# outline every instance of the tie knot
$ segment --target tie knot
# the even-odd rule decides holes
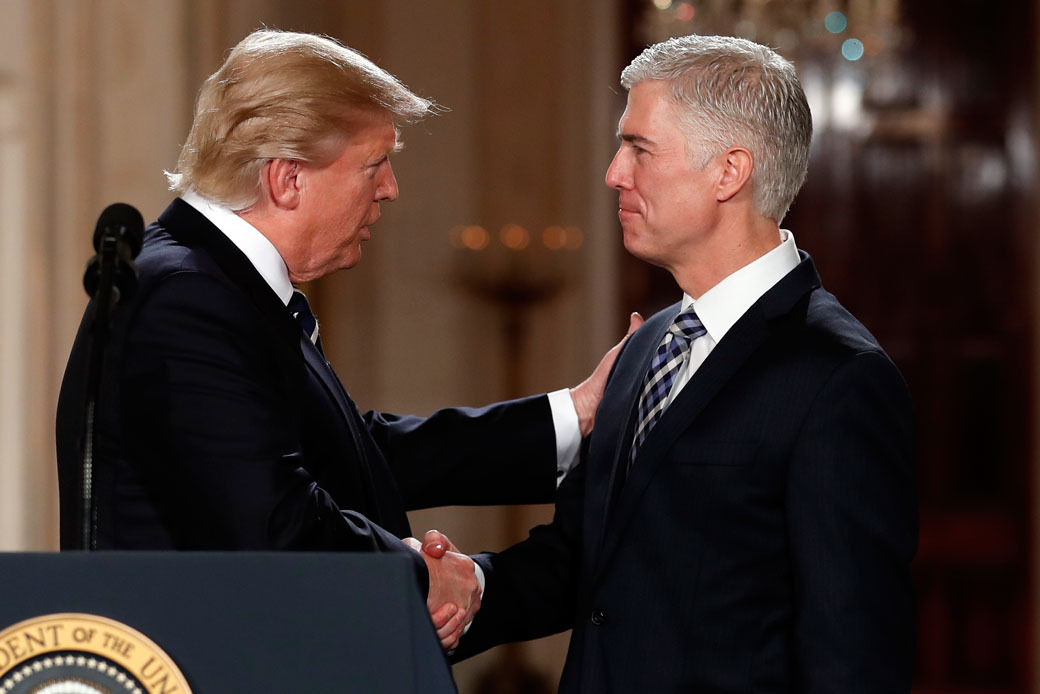
[[[312,343],[318,344],[318,327],[316,318],[311,310],[308,302],[304,294],[298,290],[294,290],[288,304],[288,308]]]
[[[294,289],[291,297],[288,303],[288,307],[291,313],[298,319],[302,316],[313,316],[305,295],[301,291]]]
[[[689,342],[703,335],[707,332],[691,306],[690,308],[678,314],[669,329],[673,336]]]

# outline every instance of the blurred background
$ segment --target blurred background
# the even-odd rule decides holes
[[[921,536],[914,567],[919,609],[916,692],[1040,692],[1034,661],[1038,643],[1036,474],[1038,377],[1037,309],[1037,12],[1029,0],[450,0],[295,0],[0,0],[0,490],[0,550],[53,550],[58,544],[52,418],[65,359],[87,298],[80,283],[97,214],[112,201],[128,201],[153,220],[169,201],[162,170],[174,167],[198,87],[232,45],[258,26],[326,33],[358,49],[448,110],[404,132],[406,150],[394,159],[402,198],[387,206],[359,266],[308,287],[331,359],[360,408],[426,413],[442,405],[472,405],[577,384],[623,331],[631,309],[648,315],[680,297],[670,277],[629,258],[621,247],[615,195],[602,184],[625,99],[617,81],[620,69],[648,43],[689,32],[741,35],[772,46],[796,63],[813,110],[815,131],[808,182],[784,223],[816,261],[826,286],[876,334],[907,378],[918,411]],[[563,636],[496,651],[455,667],[462,692],[553,692],[568,640]],[[551,516],[551,507],[429,510],[412,515],[415,532],[437,526],[466,551],[503,548]]]

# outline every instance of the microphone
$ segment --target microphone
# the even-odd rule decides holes
[[[118,244],[125,244],[130,260],[138,255],[142,247],[144,222],[141,213],[134,207],[125,203],[112,203],[102,212],[98,220],[93,237],[94,250],[100,252],[104,237],[109,234],[113,235],[116,239]]]
[[[133,261],[142,248],[144,223],[143,218],[137,209],[126,203],[115,203],[108,206],[101,214],[97,222],[93,238],[93,245],[97,254],[89,261],[83,280],[86,291],[92,298],[97,297],[106,270],[110,273],[111,289],[111,303],[114,307],[122,298],[128,298],[134,294],[137,282],[137,271]]]

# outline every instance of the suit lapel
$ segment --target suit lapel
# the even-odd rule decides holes
[[[598,555],[606,527],[615,502],[615,490],[624,472],[630,449],[637,400],[647,371],[656,349],[668,327],[682,306],[680,302],[652,316],[643,327],[630,337],[618,357],[596,415],[596,424],[587,459],[585,506],[585,547],[589,548],[588,555],[592,559]]]
[[[360,430],[362,426],[359,413],[323,356],[304,334],[298,322],[241,251],[207,219],[192,206],[178,198],[174,200],[159,218],[160,224],[175,240],[184,245],[203,250],[210,256],[233,283],[248,295],[252,302],[275,329],[290,351],[302,356],[312,374],[322,385],[327,395],[340,411],[354,442],[359,463],[370,484],[371,476]]]
[[[286,307],[241,251],[200,213],[182,200],[176,198],[158,220],[172,237],[182,244],[204,250],[212,257],[232,282],[243,290],[293,351],[301,354],[313,375],[322,383],[329,397],[337,406],[351,427],[355,440],[360,446],[352,417],[353,410],[344,391],[322,355],[303,333],[301,327]]]
[[[375,509],[377,513],[369,513],[370,519],[385,526],[390,522],[387,512],[379,502],[380,496],[375,491],[376,487],[362,434],[364,426],[360,414],[323,354],[302,330],[297,326],[300,342],[300,348],[310,371],[322,384],[329,398],[336,402],[342,414],[354,444],[360,472],[365,481],[365,489],[369,503],[369,508]],[[401,519],[395,517],[394,521],[399,525]],[[407,521],[403,527],[407,529]]]
[[[174,200],[158,219],[164,230],[180,244],[202,250],[211,257],[231,282],[248,296],[253,304],[275,328],[278,335],[290,345],[295,345],[301,329],[280,299],[239,249],[204,216],[189,204],[178,198]]]
[[[788,313],[801,298],[821,284],[810,257],[803,252],[800,264],[751,306],[726,334],[669,407],[644,442],[614,505],[604,498],[601,490],[591,508],[586,509],[586,519],[594,524],[593,538],[596,543],[587,546],[599,551],[593,562],[595,576],[604,568],[626,527],[632,522],[648,485],[666,462],[666,452],[769,337],[773,320]],[[626,408],[627,416],[614,450],[611,478],[613,482],[628,461],[639,390],[653,355],[665,331],[679,309],[677,305],[658,314],[662,318],[650,335],[637,346],[643,357],[633,361],[639,372],[626,376],[624,388],[617,392],[621,400],[617,408]],[[601,422],[597,413],[597,426]],[[616,413],[612,421],[617,422]]]
[[[360,459],[366,463],[362,466],[367,470],[367,460],[360,432],[361,422],[360,415],[342,385],[325,358],[317,348],[297,325],[300,338],[300,348],[310,371],[322,384],[329,398],[336,402],[348,426]]]

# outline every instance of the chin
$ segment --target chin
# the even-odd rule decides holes
[[[638,238],[633,235],[626,234],[624,238],[624,247],[628,253],[639,260],[658,267],[665,267],[664,263],[654,255],[652,248],[647,248],[645,244],[641,244]]]
[[[632,255],[642,260],[645,260],[646,250],[638,233],[634,231],[625,230],[623,237],[623,244],[626,250]]]
[[[362,254],[360,246],[358,246],[345,258],[339,269],[344,270],[348,270],[356,266],[361,261]]]

